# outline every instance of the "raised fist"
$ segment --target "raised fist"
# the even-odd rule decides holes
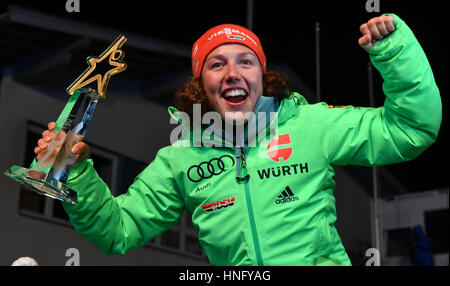
[[[381,16],[372,18],[368,22],[361,25],[360,30],[363,35],[358,41],[358,43],[361,47],[367,51],[369,51],[377,41],[379,41],[394,31],[395,31],[394,20],[393,16],[387,15],[383,15]]]

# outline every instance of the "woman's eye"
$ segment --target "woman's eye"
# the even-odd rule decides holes
[[[211,68],[215,69],[213,68],[219,68],[223,66],[223,63],[219,62],[215,62],[217,63],[213,63],[211,66]]]
[[[253,63],[253,61],[249,59],[243,59],[242,61],[241,59],[241,64],[244,65],[252,65]]]

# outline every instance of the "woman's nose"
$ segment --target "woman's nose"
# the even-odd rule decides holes
[[[225,78],[226,82],[232,82],[239,81],[241,78],[241,76],[238,69],[237,68],[234,64],[230,64],[229,66],[228,64],[226,75],[225,73]]]

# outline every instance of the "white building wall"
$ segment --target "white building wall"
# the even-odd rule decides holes
[[[390,257],[387,256],[387,240],[388,242],[387,233],[388,230],[407,228],[412,228],[417,225],[422,226],[425,232],[426,225],[424,213],[428,211],[447,209],[449,208],[449,189],[444,190],[434,190],[416,193],[395,196],[388,200],[380,200],[381,229],[383,234],[383,257],[384,265],[410,265],[409,257],[394,256]],[[434,254],[435,265],[449,265],[449,257],[447,252],[443,254]]]

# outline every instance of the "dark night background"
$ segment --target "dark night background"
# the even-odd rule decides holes
[[[320,21],[321,31],[321,100],[329,104],[340,105],[369,106],[367,71],[368,55],[359,47],[357,42],[360,36],[359,26],[380,13],[368,13],[365,8],[366,1],[279,1],[254,1],[253,30],[260,38],[270,67],[270,63],[282,63],[288,66],[314,91],[316,86],[315,49],[315,23]],[[234,23],[246,27],[247,1],[94,1],[80,0],[81,5],[79,13],[68,13],[65,9],[65,0],[61,1],[0,1],[0,14],[4,13],[8,4],[12,4],[71,20],[95,24],[101,27],[113,28],[128,33],[133,33],[145,37],[155,38],[191,47],[194,41],[212,26],[224,23]],[[409,25],[424,49],[433,70],[436,81],[440,90],[443,103],[443,121],[437,142],[416,159],[412,161],[386,167],[412,192],[448,187],[448,56],[448,1],[421,2],[380,0],[381,13],[385,12],[395,13]],[[383,105],[382,78],[375,72],[375,84],[376,106]],[[8,59],[0,57],[0,66],[8,65]],[[186,67],[190,67],[190,60],[186,59]]]

